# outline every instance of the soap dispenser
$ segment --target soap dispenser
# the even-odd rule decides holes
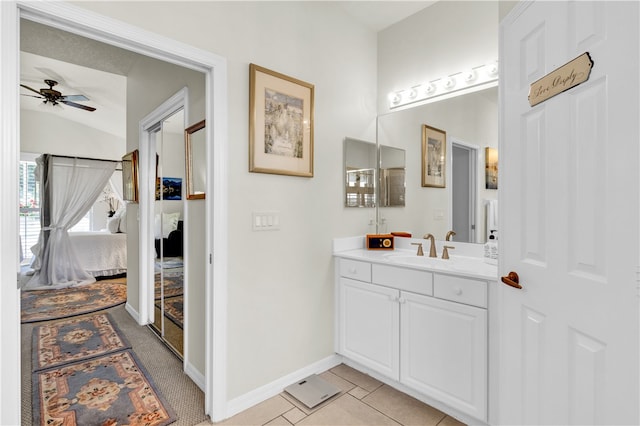
[[[494,234],[495,230],[491,230],[490,233],[489,240],[485,243],[484,248],[484,261],[487,263],[497,265],[498,251],[498,246],[497,241]]]

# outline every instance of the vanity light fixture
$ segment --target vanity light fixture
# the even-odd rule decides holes
[[[443,80],[443,88],[447,90],[452,90],[456,85],[456,78],[453,76],[449,76]]]
[[[418,87],[420,86],[414,86],[410,91],[408,95],[409,99],[413,100],[416,99],[416,98],[418,94]]]
[[[498,79],[499,70],[498,61],[494,61],[478,66],[469,68],[461,72],[453,73],[438,79],[433,79],[423,84],[415,85],[407,89],[394,91],[389,94],[389,101],[391,109],[402,107],[409,104],[425,101],[436,97],[445,95],[450,96],[450,94],[461,90],[472,91],[473,87],[485,88],[492,83],[496,84]]]
[[[491,77],[496,77],[498,76],[499,68],[498,63],[497,61],[484,66],[486,70],[488,76]]]
[[[427,96],[429,96],[435,93],[437,88],[436,89],[436,85],[432,82],[431,82],[426,85],[426,87],[425,92]]]
[[[391,93],[389,96],[390,101],[392,105],[399,105],[402,99],[401,92],[394,92],[396,93]]]
[[[464,81],[467,83],[471,83],[476,80],[477,76],[475,69],[471,69],[464,72]]]

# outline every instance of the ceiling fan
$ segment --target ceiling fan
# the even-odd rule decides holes
[[[43,81],[50,87],[40,89],[39,91],[27,86],[23,84],[19,85],[41,96],[28,95],[24,94],[22,96],[31,96],[37,98],[43,99],[45,104],[49,102],[53,105],[58,105],[59,102],[69,106],[82,109],[88,111],[95,111],[96,108],[76,103],[75,101],[88,101],[89,99],[83,95],[62,95],[62,93],[52,88],[58,84],[57,81],[46,79]]]

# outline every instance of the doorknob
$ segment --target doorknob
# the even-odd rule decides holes
[[[512,271],[506,276],[502,276],[501,279],[502,282],[510,286],[518,289],[522,289],[522,287],[519,283],[519,278],[517,273]]]

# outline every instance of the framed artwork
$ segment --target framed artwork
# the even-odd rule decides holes
[[[254,64],[250,64],[249,154],[250,158],[249,171],[253,172],[308,177],[313,177],[313,142],[314,86],[310,84],[261,67]]]
[[[422,187],[429,187],[445,188],[446,180],[445,181],[446,171],[446,132],[427,125],[422,125]]]
[[[131,152],[126,154],[122,158],[122,171],[123,193],[123,200],[126,201],[139,202],[138,181],[138,160],[139,162],[138,149]]]
[[[485,150],[485,173],[486,189],[498,189],[498,150],[495,148],[486,147]]]
[[[161,178],[157,177],[156,180],[156,200],[182,200],[182,178],[163,177]]]

